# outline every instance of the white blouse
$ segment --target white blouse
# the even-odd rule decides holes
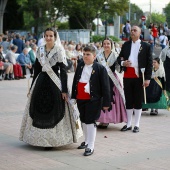
[[[85,92],[90,94],[90,89],[89,82],[93,68],[92,66],[93,64],[89,65],[85,65],[82,72],[81,77],[79,81],[79,82],[86,83],[87,83],[85,87],[84,86]]]

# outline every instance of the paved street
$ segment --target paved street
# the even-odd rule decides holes
[[[170,116],[170,112],[163,110],[159,110],[158,116],[150,116],[149,112],[142,113],[142,115],[139,133],[135,134],[130,131],[126,132],[120,132],[120,128],[125,124],[110,124],[107,130],[98,130],[95,146],[95,151],[93,155],[88,157],[83,156],[83,150],[76,149],[79,144],[83,141],[83,138],[77,143],[63,147],[56,148],[50,151],[44,151],[43,148],[38,147],[34,147],[22,142],[18,140],[20,126],[24,109],[27,99],[26,95],[27,93],[27,80],[16,80],[12,81],[4,81],[0,82],[0,170],[74,170],[169,170],[170,168]],[[69,86],[71,86],[73,75],[73,73],[69,73]]]
[[[147,169],[168,170],[170,165],[170,144],[169,127],[170,116],[168,112],[169,111],[161,110],[158,116],[150,116],[149,112],[143,113],[141,121],[140,133],[136,134],[129,132],[120,132],[120,129],[124,124],[115,125],[111,124],[107,130],[98,130],[95,148],[95,153],[89,157],[82,156],[82,150],[76,150],[77,147],[83,139],[80,139],[79,143],[74,144],[64,147],[57,148],[51,151],[45,151],[41,148],[30,146],[18,140],[18,136],[22,117],[27,98],[26,99],[27,87],[27,80],[16,81],[4,81],[0,82],[0,109],[0,158],[0,170],[40,170],[38,169],[46,170],[51,170],[55,169],[60,170],[80,170],[80,169],[84,170],[88,169],[107,170],[119,169],[126,170]],[[74,74],[69,73],[70,81]]]

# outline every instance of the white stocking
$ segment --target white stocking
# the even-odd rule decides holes
[[[133,109],[126,109],[127,115],[127,127],[130,127],[132,125],[132,121]]]
[[[134,109],[135,113],[135,126],[139,127],[140,118],[141,118],[142,109]]]
[[[84,123],[82,123],[83,131],[84,136],[85,140],[85,145],[89,144],[88,143],[87,138],[87,125]]]
[[[96,136],[96,125],[94,124],[86,124],[87,128],[87,134],[88,138],[87,136],[88,142],[88,148],[90,148],[92,152],[94,149],[94,144]]]

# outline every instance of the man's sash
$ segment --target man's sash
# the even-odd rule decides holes
[[[118,90],[123,100],[123,101],[125,105],[125,99],[124,92],[121,86],[120,85],[119,81],[117,79],[110,68],[105,60],[105,59],[102,53],[99,55],[97,55],[97,59],[99,63],[103,65],[106,69],[109,76]]]

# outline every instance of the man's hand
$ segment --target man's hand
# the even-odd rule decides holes
[[[126,60],[123,62],[123,66],[128,67],[132,66],[131,65],[131,61],[130,60]]]
[[[62,98],[66,101],[68,101],[68,98],[67,93],[62,93]]]
[[[150,80],[145,80],[143,85],[144,87],[148,87],[150,83]]]

